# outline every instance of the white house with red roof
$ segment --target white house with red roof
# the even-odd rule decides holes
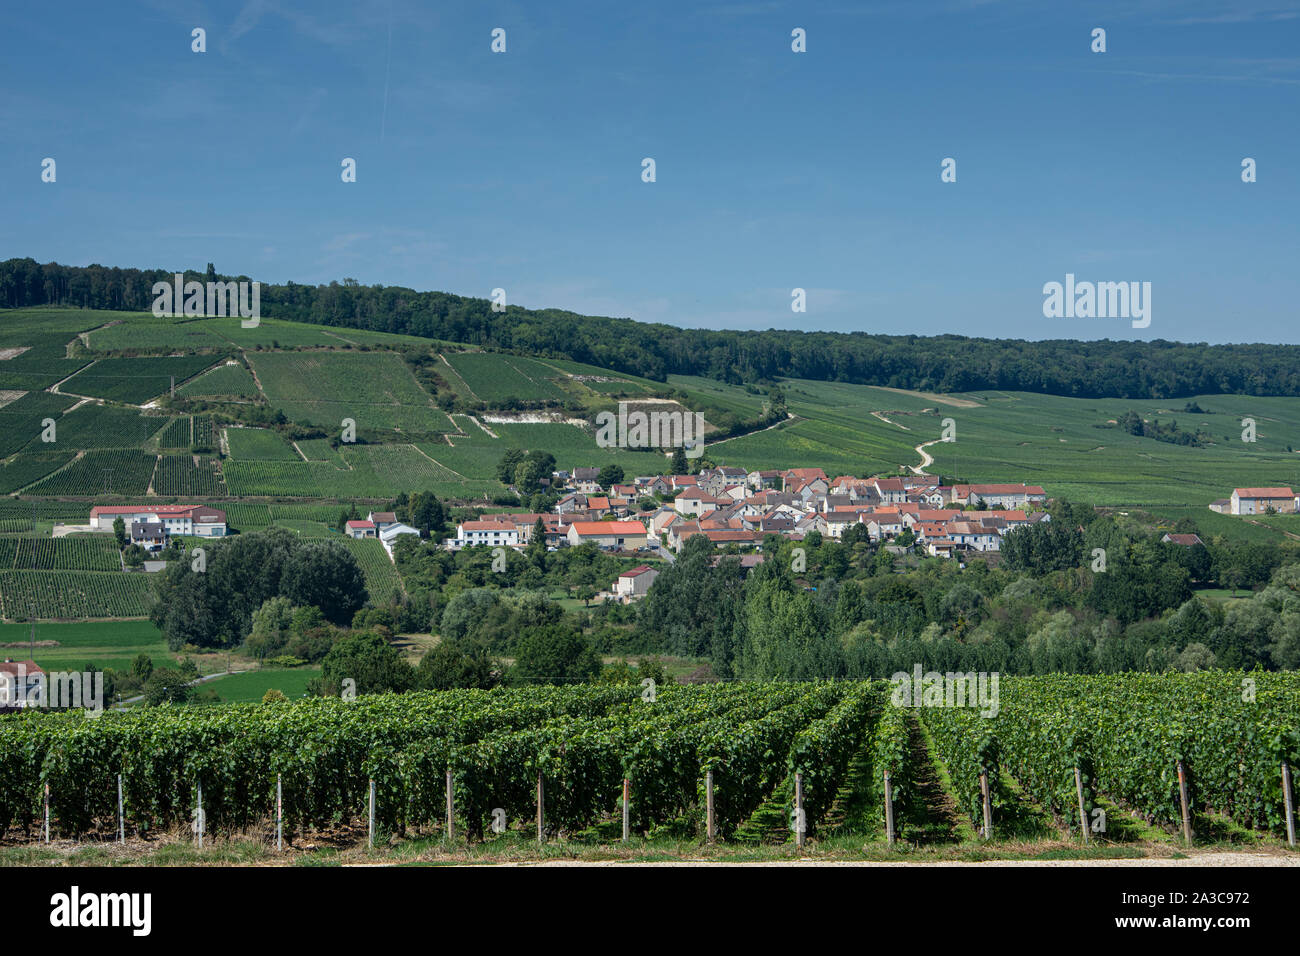
[[[1046,502],[1046,493],[1042,487],[1022,484],[992,483],[984,484],[954,485],[952,491],[952,502],[959,504],[979,505],[983,504],[991,508],[1003,508],[1007,509],[1022,508]]]
[[[378,531],[374,522],[367,519],[355,519],[346,521],[345,526],[345,533],[354,539],[371,538],[377,537]]]
[[[178,535],[208,537],[218,537],[227,535],[226,512],[206,505],[122,505],[118,506],[93,506],[90,512],[89,524],[95,531],[112,531],[115,519],[120,516],[128,529],[136,522],[161,524],[167,535]]]
[[[647,593],[659,573],[655,568],[644,564],[620,574],[613,586],[613,593],[627,601],[642,597]]]

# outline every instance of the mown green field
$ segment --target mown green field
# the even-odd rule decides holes
[[[259,702],[269,689],[279,689],[286,697],[295,698],[306,696],[308,682],[322,674],[319,667],[302,667],[293,669],[274,668],[246,671],[217,678],[199,685],[202,691],[214,690],[219,700],[226,702]]]
[[[157,666],[165,666],[172,658],[159,630],[147,620],[128,621],[74,622],[38,621],[35,626],[35,641],[58,641],[55,647],[36,647],[32,658],[45,670],[79,670],[88,662],[100,668],[128,669],[138,653],[148,654]],[[28,660],[28,641],[32,626],[28,623],[2,623],[0,627],[0,643],[5,645],[4,656]]]

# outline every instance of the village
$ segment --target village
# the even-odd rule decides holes
[[[551,484],[564,490],[552,513],[496,513],[460,523],[444,546],[453,550],[484,545],[521,549],[531,544],[540,520],[548,549],[586,544],[621,553],[651,552],[670,561],[694,537],[703,536],[720,550],[756,553],[742,560],[761,562],[762,543],[770,534],[797,541],[814,534],[834,540],[863,541],[900,548],[913,547],[930,556],[949,558],[999,552],[1003,535],[1031,523],[1048,520],[1044,488],[1025,484],[960,484],[944,486],[935,476],[829,478],[821,468],[750,471],[733,467],[713,467],[692,475],[654,475],[601,487],[596,467],[554,473]],[[649,590],[657,571],[642,565],[621,575],[604,597],[628,603]]]

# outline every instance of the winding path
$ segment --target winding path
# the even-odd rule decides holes
[[[921,458],[921,464],[918,466],[909,466],[914,474],[919,475],[928,475],[925,469],[933,463],[934,459],[925,449],[929,446],[941,442],[943,439],[937,439],[917,445],[914,449]]]

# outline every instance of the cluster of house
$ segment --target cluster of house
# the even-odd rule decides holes
[[[125,506],[93,506],[90,512],[89,525],[93,531],[112,531],[116,520],[121,517],[130,542],[154,553],[165,548],[172,536],[222,537],[227,534],[226,514],[222,510],[205,505],[129,505]]]
[[[1255,515],[1271,513],[1295,513],[1300,510],[1300,498],[1290,487],[1259,487],[1255,488],[1235,488],[1230,498],[1216,500],[1209,505],[1210,510],[1223,514],[1240,515]]]
[[[821,468],[755,471],[719,466],[694,475],[648,476],[604,489],[595,483],[594,469],[575,469],[572,478],[557,472],[556,481],[566,481],[569,488],[551,513],[498,514],[462,523],[446,546],[455,549],[480,545],[523,547],[529,543],[540,518],[548,547],[593,543],[604,549],[626,551],[653,549],[660,543],[676,552],[693,536],[703,535],[717,546],[757,547],[769,533],[800,539],[814,531],[833,539],[842,538],[849,529],[860,524],[871,542],[888,542],[910,531],[917,545],[930,555],[949,556],[962,551],[996,552],[1006,532],[1049,517],[1037,508],[1047,501],[1042,487],[1022,484],[964,484],[945,486],[932,476],[858,478],[853,476],[828,478]],[[651,510],[641,510],[638,503],[657,494],[672,500]]]
[[[372,512],[368,514],[366,519],[346,520],[344,531],[350,537],[357,539],[374,538],[379,540],[392,560],[394,543],[400,535],[419,535],[419,530],[398,521],[395,514],[391,512]]]

